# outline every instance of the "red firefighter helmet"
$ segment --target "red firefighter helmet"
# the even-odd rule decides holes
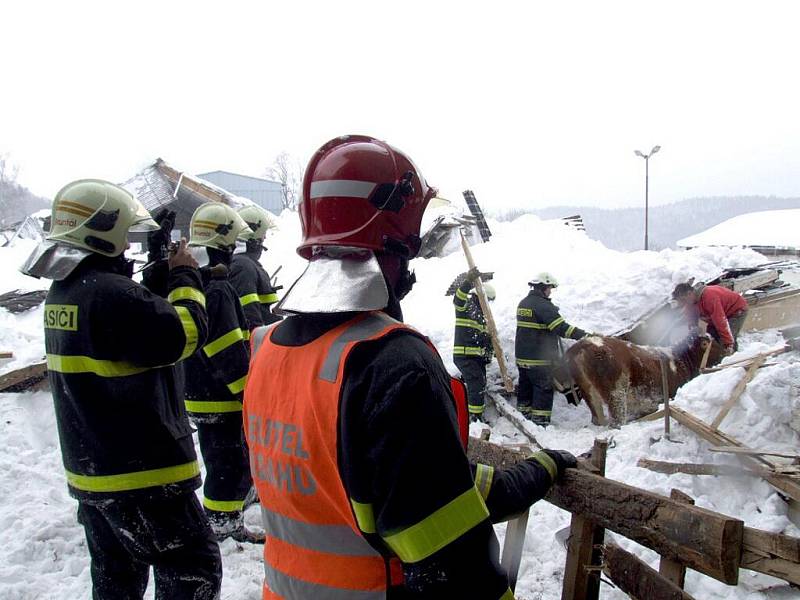
[[[384,142],[368,136],[349,135],[333,139],[321,147],[310,160],[304,175],[300,213],[303,237],[297,253],[306,258],[311,258],[315,246],[343,246],[395,252],[411,258],[417,254],[420,244],[420,226],[423,213],[429,201],[437,192],[429,187],[417,168],[407,155]]]

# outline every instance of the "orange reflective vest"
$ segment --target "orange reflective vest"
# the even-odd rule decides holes
[[[402,584],[402,571],[398,558],[388,559],[369,544],[361,532],[364,528],[363,514],[355,518],[361,507],[349,498],[340,477],[337,461],[338,417],[340,396],[347,355],[361,342],[378,339],[398,329],[414,330],[378,311],[360,315],[332,329],[310,343],[299,347],[277,345],[268,340],[275,325],[257,329],[253,334],[251,367],[244,395],[244,420],[254,482],[258,491],[267,538],[265,543],[263,599],[335,599],[376,600],[385,598],[388,586]],[[462,440],[467,441],[467,414],[463,385],[453,388],[462,401],[457,402]]]

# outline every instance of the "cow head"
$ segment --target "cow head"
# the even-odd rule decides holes
[[[673,349],[674,356],[679,360],[683,361],[693,376],[698,375],[704,354],[708,351],[708,358],[705,366],[710,367],[719,363],[725,355],[723,347],[715,340],[707,334],[701,335],[693,331],[683,340],[676,345]]]

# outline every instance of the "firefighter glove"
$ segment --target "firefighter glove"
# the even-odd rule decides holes
[[[559,478],[567,468],[577,468],[577,460],[575,456],[568,451],[562,450],[545,449],[543,452],[549,456],[556,464]]]
[[[153,219],[160,225],[159,229],[149,233],[147,237],[147,246],[150,259],[159,259],[164,257],[168,246],[171,240],[171,232],[175,224],[176,215],[175,211],[170,211],[166,209],[162,209]]]
[[[472,267],[467,273],[465,279],[474,285],[475,281],[479,279],[481,274],[477,267]]]

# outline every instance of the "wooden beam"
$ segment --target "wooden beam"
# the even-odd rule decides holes
[[[743,525],[742,521],[694,506],[689,506],[650,492],[579,470],[569,469],[551,489],[545,499],[563,509],[588,516],[597,524],[635,541],[661,554],[718,580],[732,585],[737,583]]]
[[[736,446],[742,448],[747,448],[734,438],[718,430],[714,430],[705,423],[684,410],[672,407],[671,415],[675,420],[716,446]],[[774,487],[796,502],[800,501],[800,483],[782,475],[764,475],[764,479]],[[742,455],[741,459],[747,466],[765,467],[770,470],[775,470],[779,465],[760,456],[752,456]]]
[[[741,380],[736,385],[729,398],[711,424],[712,429],[718,429],[721,423],[741,397],[745,390],[747,385],[753,378],[760,367],[766,360],[767,356],[762,354],[757,356],[749,366]]]
[[[661,557],[659,567],[659,573],[668,579],[678,587],[683,590],[685,585],[686,568],[683,564],[665,557]],[[670,496],[672,500],[694,506],[695,502],[693,498],[677,489],[672,489]]]
[[[702,370],[701,373],[709,373],[723,370],[734,367],[747,367],[756,357],[760,356],[769,357],[785,353],[791,351],[792,347],[785,345],[759,354],[758,355],[730,362],[720,365]]]
[[[228,204],[228,199],[221,193],[215,189],[196,180],[189,176],[180,177],[184,174],[167,165],[163,160],[159,159],[156,163],[156,169],[169,179],[175,186],[180,181],[182,187],[186,188],[209,201],[220,202]]]
[[[748,469],[738,466],[713,464],[707,463],[681,463],[655,460],[641,457],[637,463],[638,467],[665,474],[673,474],[680,473],[692,475],[733,476],[742,476],[761,477],[775,473],[765,468],[752,467]]]
[[[665,413],[665,409],[661,409],[657,411],[634,420],[632,423],[640,422],[644,422],[655,421],[664,417]]]
[[[796,538],[779,534],[767,532],[745,526],[743,534],[743,550],[740,567],[773,576],[790,582],[796,585],[800,585],[800,538]]]
[[[745,447],[731,446],[715,446],[708,449],[712,452],[756,456],[772,456],[797,460],[800,459],[800,455],[796,454],[790,454],[749,448]]]
[[[569,535],[567,543],[567,552],[561,600],[597,600],[599,596],[599,579],[597,571],[586,569],[593,565],[600,566],[600,553],[594,550],[595,543],[602,545],[604,538],[604,529],[598,526],[586,515],[577,513],[572,515]],[[595,467],[604,475],[608,441],[599,439],[594,442],[592,454],[592,461]]]
[[[47,372],[47,367],[46,362],[40,362],[3,374],[0,378],[0,393],[17,387],[26,388],[28,381],[32,385],[44,378]]]
[[[13,358],[13,352],[0,351],[0,359],[6,359]]]
[[[515,589],[522,557],[528,522],[529,518],[530,507],[522,512],[519,516],[509,521],[507,525],[501,559],[501,566],[506,572],[509,587],[513,592]],[[529,455],[533,453],[530,447],[520,447],[519,451]]]
[[[605,544],[604,553],[604,572],[618,588],[635,600],[693,600],[693,597],[684,591],[674,583],[664,576],[660,574],[634,555],[613,544]]]
[[[526,418],[505,399],[497,393],[492,394],[488,393],[485,395],[492,400],[498,412],[509,420],[515,427],[522,434],[533,444],[538,448],[542,448],[538,441],[533,430],[534,427],[529,419]]]

